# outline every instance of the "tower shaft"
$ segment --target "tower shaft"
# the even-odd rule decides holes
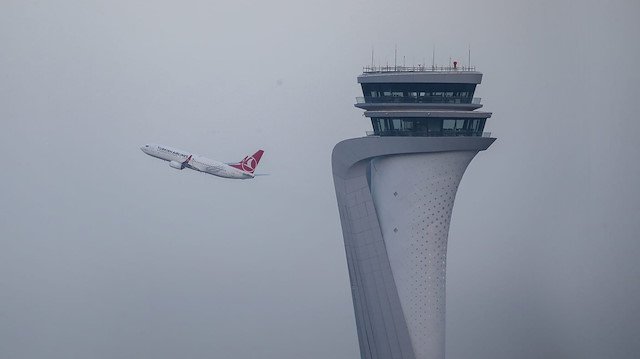
[[[486,149],[494,139],[478,137],[403,138],[393,137],[366,137],[343,141],[334,148],[332,160],[335,185],[344,238],[362,359],[385,358],[420,359],[425,358],[444,358],[445,282],[446,245],[451,210],[458,184],[467,165],[477,152]],[[445,189],[444,194],[434,189]]]

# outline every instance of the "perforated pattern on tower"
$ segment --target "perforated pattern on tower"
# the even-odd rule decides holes
[[[457,188],[467,166],[476,153],[475,151],[448,152],[390,156],[378,158],[372,161],[371,176],[372,193],[390,263],[403,311],[417,359],[426,358],[444,358],[446,260],[449,225]]]

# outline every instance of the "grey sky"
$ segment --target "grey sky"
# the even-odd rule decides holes
[[[640,350],[640,160],[640,126],[634,105],[640,96],[639,2],[635,1],[460,1],[454,2],[326,1],[253,2],[3,1],[0,6],[0,144],[4,168],[0,173],[0,358],[358,358],[357,340],[344,252],[330,168],[330,151],[339,140],[362,135],[370,126],[352,104],[361,93],[355,78],[370,60],[373,45],[376,64],[392,63],[395,44],[408,65],[429,61],[435,45],[437,63],[447,63],[450,56],[466,63],[467,44],[472,45],[472,63],[486,75],[477,93],[493,116],[486,126],[499,140],[471,163],[459,190],[449,236],[447,312],[447,358],[635,358]],[[266,152],[258,171],[272,174],[252,181],[230,181],[191,172],[179,172],[143,154],[137,147],[146,142],[164,143],[225,161],[238,160],[262,147]]]

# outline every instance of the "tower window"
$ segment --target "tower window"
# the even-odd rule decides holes
[[[397,118],[388,118],[377,117],[371,118],[374,134],[382,136],[482,136],[486,119],[432,118],[409,118],[405,117]]]

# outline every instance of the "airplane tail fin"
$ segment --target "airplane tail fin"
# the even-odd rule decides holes
[[[237,163],[231,164],[229,165],[233,167],[252,174],[253,174],[264,152],[263,150],[259,150],[250,156],[246,156],[243,160]]]

